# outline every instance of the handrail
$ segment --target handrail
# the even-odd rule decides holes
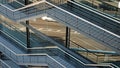
[[[63,52],[67,54],[84,65],[88,65],[88,66],[102,66],[101,64],[99,65],[98,64],[86,64],[85,63],[72,56],[73,56],[64,51],[61,48],[57,48],[60,49]],[[17,54],[18,55],[20,56],[20,55],[43,55],[43,54]],[[13,53],[16,54],[16,53],[9,49],[9,48],[7,48],[6,46],[3,46],[5,47]],[[109,66],[107,65],[107,66]],[[0,43],[1,44],[1,43]],[[103,66],[104,66],[104,65]]]
[[[66,67],[57,61],[53,58],[47,54],[47,56],[59,64],[64,68],[66,68]]]
[[[1,62],[7,66],[8,68],[12,68],[2,60],[0,58],[0,62]]]
[[[19,42],[20,41],[18,38],[16,41],[16,39],[15,39],[9,35],[9,34],[4,32],[0,30],[2,32],[12,39],[19,44],[26,49],[28,48],[24,46],[26,44]],[[1,18],[0,20],[2,21]],[[18,42],[17,40],[19,40]]]
[[[73,58],[79,62],[86,66],[106,66],[111,67],[111,65],[107,63],[101,64],[86,64],[83,62],[79,60],[70,54],[64,51],[60,48],[57,49],[59,49]],[[112,63],[111,62],[111,64],[112,64]]]
[[[13,12],[25,9],[39,4],[42,3],[46,2],[43,0],[38,2],[37,2],[27,5],[24,7],[13,10]]]
[[[46,1],[44,0],[37,2],[30,4],[29,4],[24,7],[13,10],[2,4],[0,4],[0,5],[13,12],[19,11],[33,6],[37,5],[41,3],[44,3]]]
[[[104,15],[94,11],[90,9],[78,4],[70,0],[67,0],[70,2],[78,6],[80,6],[84,8],[97,14],[109,19],[114,21],[120,24],[120,22],[116,20],[115,20],[112,18],[108,17]]]
[[[2,43],[0,41],[0,45],[4,47],[15,55],[17,54],[15,52],[11,50]]]
[[[75,17],[78,18],[94,26],[99,28],[109,33],[114,35],[114,33],[111,32],[106,30],[106,29],[104,29],[59,7],[56,6],[54,5],[52,3],[46,1],[46,3],[48,3],[50,5],[54,6],[55,8],[62,10],[63,12],[65,12]],[[87,66],[96,66],[97,65],[97,66],[103,66],[98,64],[86,64],[79,60],[79,62],[83,63],[84,65],[87,65]],[[119,36],[115,34],[115,36],[116,36],[120,38],[120,36]],[[110,65],[106,65],[106,66],[110,66]],[[73,58],[76,59],[76,58]],[[104,65],[103,65],[104,66]]]
[[[16,0],[15,1],[23,6],[26,6],[20,2]]]
[[[13,10],[4,5],[0,3],[0,6],[2,6],[11,11],[13,11]]]
[[[22,45],[26,45],[24,43],[18,42],[21,40],[17,41],[18,39],[17,40],[12,37],[6,33],[2,31],[2,32],[12,39],[16,42],[22,46],[26,49],[28,48]]]
[[[73,46],[75,43],[75,46],[78,46],[82,48],[69,48],[73,50],[78,50],[79,51],[80,50],[85,52],[96,53],[97,53],[110,54],[116,54],[116,52],[114,51],[107,51],[98,49],[94,50],[96,49],[92,50],[94,49],[87,49],[74,42],[71,40],[70,40],[72,44],[73,42]]]
[[[89,51],[87,51],[83,48],[70,48],[70,49],[78,51],[88,52],[92,53],[96,53],[109,54],[116,54],[116,52],[115,51],[111,51],[99,50],[87,49]]]
[[[98,10],[86,5],[82,3],[78,3],[78,2],[76,3],[81,4],[93,10],[103,14],[108,16],[117,20],[120,20],[120,19],[112,16],[108,14]],[[75,2],[76,2],[76,1],[75,0]]]
[[[112,63],[109,64],[112,65],[116,67],[116,68],[120,68],[120,67],[119,67],[116,65]]]
[[[21,56],[39,56],[44,55],[50,58],[54,61],[60,65],[64,68],[67,68],[65,66],[60,63],[55,59],[53,58],[49,55],[45,53],[35,54],[17,54],[13,51],[11,50],[2,43],[0,41],[0,45],[1,45],[11,52],[16,56],[18,57]]]
[[[2,31],[5,34],[26,49],[41,49],[41,48],[37,47],[37,48],[27,48],[27,47],[25,47],[25,44],[23,43],[22,42],[20,43],[19,41],[20,41],[19,39],[16,40],[12,35],[9,35],[9,33],[8,34],[6,34],[7,32],[6,33]],[[19,32],[19,29],[15,27],[14,25],[10,25],[8,23],[6,23],[6,21],[4,21],[4,23],[2,23],[4,25],[4,24],[6,25],[9,26],[9,27],[12,26],[11,28],[13,28],[15,30]],[[31,41],[35,42],[36,39],[32,39],[30,37]],[[26,36],[20,32],[23,36]],[[46,47],[43,47],[42,49]],[[1,21],[3,20],[0,19]],[[55,49],[56,47],[54,47]],[[15,28],[14,27],[15,27]],[[11,36],[12,36],[12,37]],[[38,41],[38,40],[37,40]],[[21,43],[22,43],[22,44]]]
[[[73,14],[70,15],[72,15],[76,17],[81,18]],[[69,12],[68,12],[64,10],[62,11],[64,11],[70,14]],[[56,7],[60,9],[62,8]],[[74,58],[76,59],[75,56]],[[55,7],[55,6],[54,5],[54,7]],[[86,20],[85,19],[85,21],[86,21]],[[64,52],[65,52],[65,51],[64,50]],[[77,58],[77,60],[78,60],[78,59]],[[82,61],[81,60],[81,62],[82,62]],[[84,64],[85,66],[85,63]],[[92,63],[92,65],[93,65],[93,64]]]
[[[76,58],[74,56],[64,51],[63,49],[60,48],[59,46],[58,49],[61,50],[62,52],[70,56],[71,57],[75,59],[76,60],[86,66],[110,66],[109,64],[108,65],[102,65],[102,64],[86,64],[78,59]],[[30,26],[24,24],[24,23],[20,23],[26,26],[32,30],[33,28]],[[32,29],[31,28],[32,28]],[[62,45],[61,45],[62,46]]]
[[[52,6],[53,6],[58,9],[73,16],[83,21],[96,27],[104,31],[117,37],[120,38],[120,36],[114,33],[103,28],[95,24],[93,24],[93,23],[86,20],[78,16],[67,11],[59,7],[54,5],[51,3],[46,1],[46,3],[47,3]]]

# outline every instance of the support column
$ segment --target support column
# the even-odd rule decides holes
[[[27,44],[27,48],[30,48],[30,34],[29,29],[30,28],[26,27],[26,31],[27,41],[26,39]],[[29,25],[29,20],[27,20],[26,23],[26,25]]]
[[[66,27],[66,36],[65,47],[68,48],[70,47],[70,28],[68,27]]]
[[[30,48],[30,34],[29,29],[30,28],[26,27],[26,34],[27,38],[26,43],[27,41],[27,48]],[[25,5],[28,5],[29,4],[29,0],[25,0]],[[29,25],[29,20],[26,20],[26,25]]]
[[[2,52],[0,52],[0,59],[2,59]]]

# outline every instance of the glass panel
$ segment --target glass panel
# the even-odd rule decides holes
[[[42,20],[42,18],[45,18],[47,16],[44,17],[31,20],[30,21],[30,25],[37,30],[44,34],[48,36],[57,42],[63,45],[64,45],[65,39],[65,33],[66,27],[59,23],[53,20],[51,19],[53,18],[48,17],[48,19],[46,18],[46,20]],[[53,44],[46,40],[45,42],[44,40],[43,43],[44,43],[43,46],[46,46],[44,45],[45,43],[46,42],[47,45],[48,43],[48,46],[55,46]],[[32,36],[37,39],[39,38],[39,35],[38,37],[36,33],[32,33],[36,36]]]

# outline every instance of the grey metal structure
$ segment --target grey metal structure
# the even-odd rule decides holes
[[[61,0],[56,3],[55,0],[40,0],[37,2],[26,5],[22,4],[22,2],[18,2],[17,0],[12,0],[11,2],[2,4],[1,2],[0,7],[0,14],[16,22],[18,22],[25,26],[27,30],[27,38],[26,40],[26,35],[17,29],[12,25],[7,24],[7,22],[0,19],[0,22],[3,24],[0,24],[0,33],[1,31],[0,40],[0,51],[5,55],[17,65],[19,65],[15,68],[19,68],[19,66],[23,66],[26,68],[30,65],[36,65],[47,66],[50,68],[93,68],[104,67],[119,68],[119,67],[112,64],[104,63],[106,64],[96,64],[80,55],[78,55],[61,45],[42,33],[33,28],[32,26],[28,25],[29,23],[25,24],[24,21],[34,18],[43,17],[41,16],[47,15],[50,17],[63,24],[70,28],[75,30],[86,35],[87,36],[96,40],[102,43],[103,44],[105,44],[110,47],[118,53],[116,54],[120,54],[120,33],[119,29],[120,29],[119,23],[120,25],[120,20],[110,16],[106,16],[106,15],[99,12],[85,5],[81,4],[77,4],[76,2],[69,0]],[[36,50],[32,49],[29,48],[30,42],[32,42],[31,45],[37,44],[36,41],[33,40],[28,37],[30,37],[29,33],[29,29],[38,34],[41,38],[41,40],[46,40],[57,46],[56,48],[40,48],[39,50],[35,49]],[[11,68],[7,63],[9,62],[3,61],[1,59],[2,64],[7,67],[4,68]],[[67,34],[67,38],[66,39],[70,39],[70,30],[68,29],[67,31],[69,34]],[[67,48],[70,40],[68,40],[66,46]],[[20,34],[23,36],[18,36]],[[30,50],[29,54],[27,51],[29,51]],[[93,16],[95,17],[91,17],[91,15]],[[26,42],[28,39],[27,43]],[[104,26],[103,24],[104,22]]]

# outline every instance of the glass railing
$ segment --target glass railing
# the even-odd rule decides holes
[[[24,31],[20,30],[20,28],[26,28],[22,26],[22,27],[18,27],[18,25],[15,26],[15,25],[8,23],[4,21],[4,22],[1,23],[1,25],[2,27],[1,27],[1,31],[7,34],[7,35],[12,36],[10,37],[11,39],[13,38],[19,41],[18,42],[22,43],[22,46],[26,48],[26,33]],[[50,44],[51,43],[43,38],[43,39],[41,37],[38,37],[32,30],[30,30],[30,45],[31,47],[40,47],[44,45],[45,46],[46,45],[46,46]],[[47,44],[48,42],[49,44]],[[11,38],[11,37],[13,37]],[[46,43],[46,44],[45,43]]]
[[[31,52],[33,55],[34,53],[46,53],[51,56],[55,59],[53,56],[59,56],[61,59],[65,60],[65,61],[70,62],[70,64],[77,67],[77,65],[80,65],[80,66],[86,67],[86,66],[99,66],[99,64],[97,65],[97,64],[89,64],[89,63],[92,63],[88,61],[89,60],[79,56],[79,58],[81,58],[81,59],[78,59],[73,56],[72,55],[66,52],[64,50],[60,48],[61,47],[63,46],[58,44],[58,46],[61,46],[57,48],[52,49],[52,48],[49,49],[48,47],[47,49],[35,49],[35,50],[31,50]],[[38,31],[30,26],[28,26],[23,23],[20,23],[28,27],[29,29],[33,30],[36,34],[41,35],[42,34],[43,35],[43,34]],[[49,38],[44,35],[44,38],[47,39],[52,42],[52,43],[57,45],[55,42],[52,41],[52,39]],[[104,67],[104,66],[110,66],[110,65],[103,64],[104,65],[100,64],[100,66],[103,66]],[[66,56],[68,56],[66,57]],[[68,57],[70,57],[68,58]],[[75,62],[73,63],[73,62]],[[76,63],[74,64],[74,63]],[[97,59],[96,60],[97,60]],[[71,61],[71,62],[70,61]],[[88,64],[87,64],[88,63]]]
[[[75,46],[70,48],[70,49],[78,53],[79,54],[80,54],[87,58],[96,63],[101,63],[108,62],[112,61],[110,62],[114,61],[112,62],[116,61],[115,62],[118,60],[119,62],[119,59],[118,59],[120,56],[120,54],[119,56],[116,52],[115,54],[115,51],[108,51],[100,50],[99,48],[95,50],[88,49],[72,41],[69,41],[72,43],[69,45]]]
[[[9,65],[2,60],[0,58],[0,67],[5,68],[11,68]]]
[[[1,32],[7,33],[6,34],[10,36],[8,37],[11,37],[15,39],[19,42],[22,43],[23,46],[26,46],[26,37],[20,33],[20,30],[19,33],[16,29],[15,31],[15,28],[10,27],[10,25],[5,25],[7,24],[3,23],[2,22],[1,27],[2,25]]]

